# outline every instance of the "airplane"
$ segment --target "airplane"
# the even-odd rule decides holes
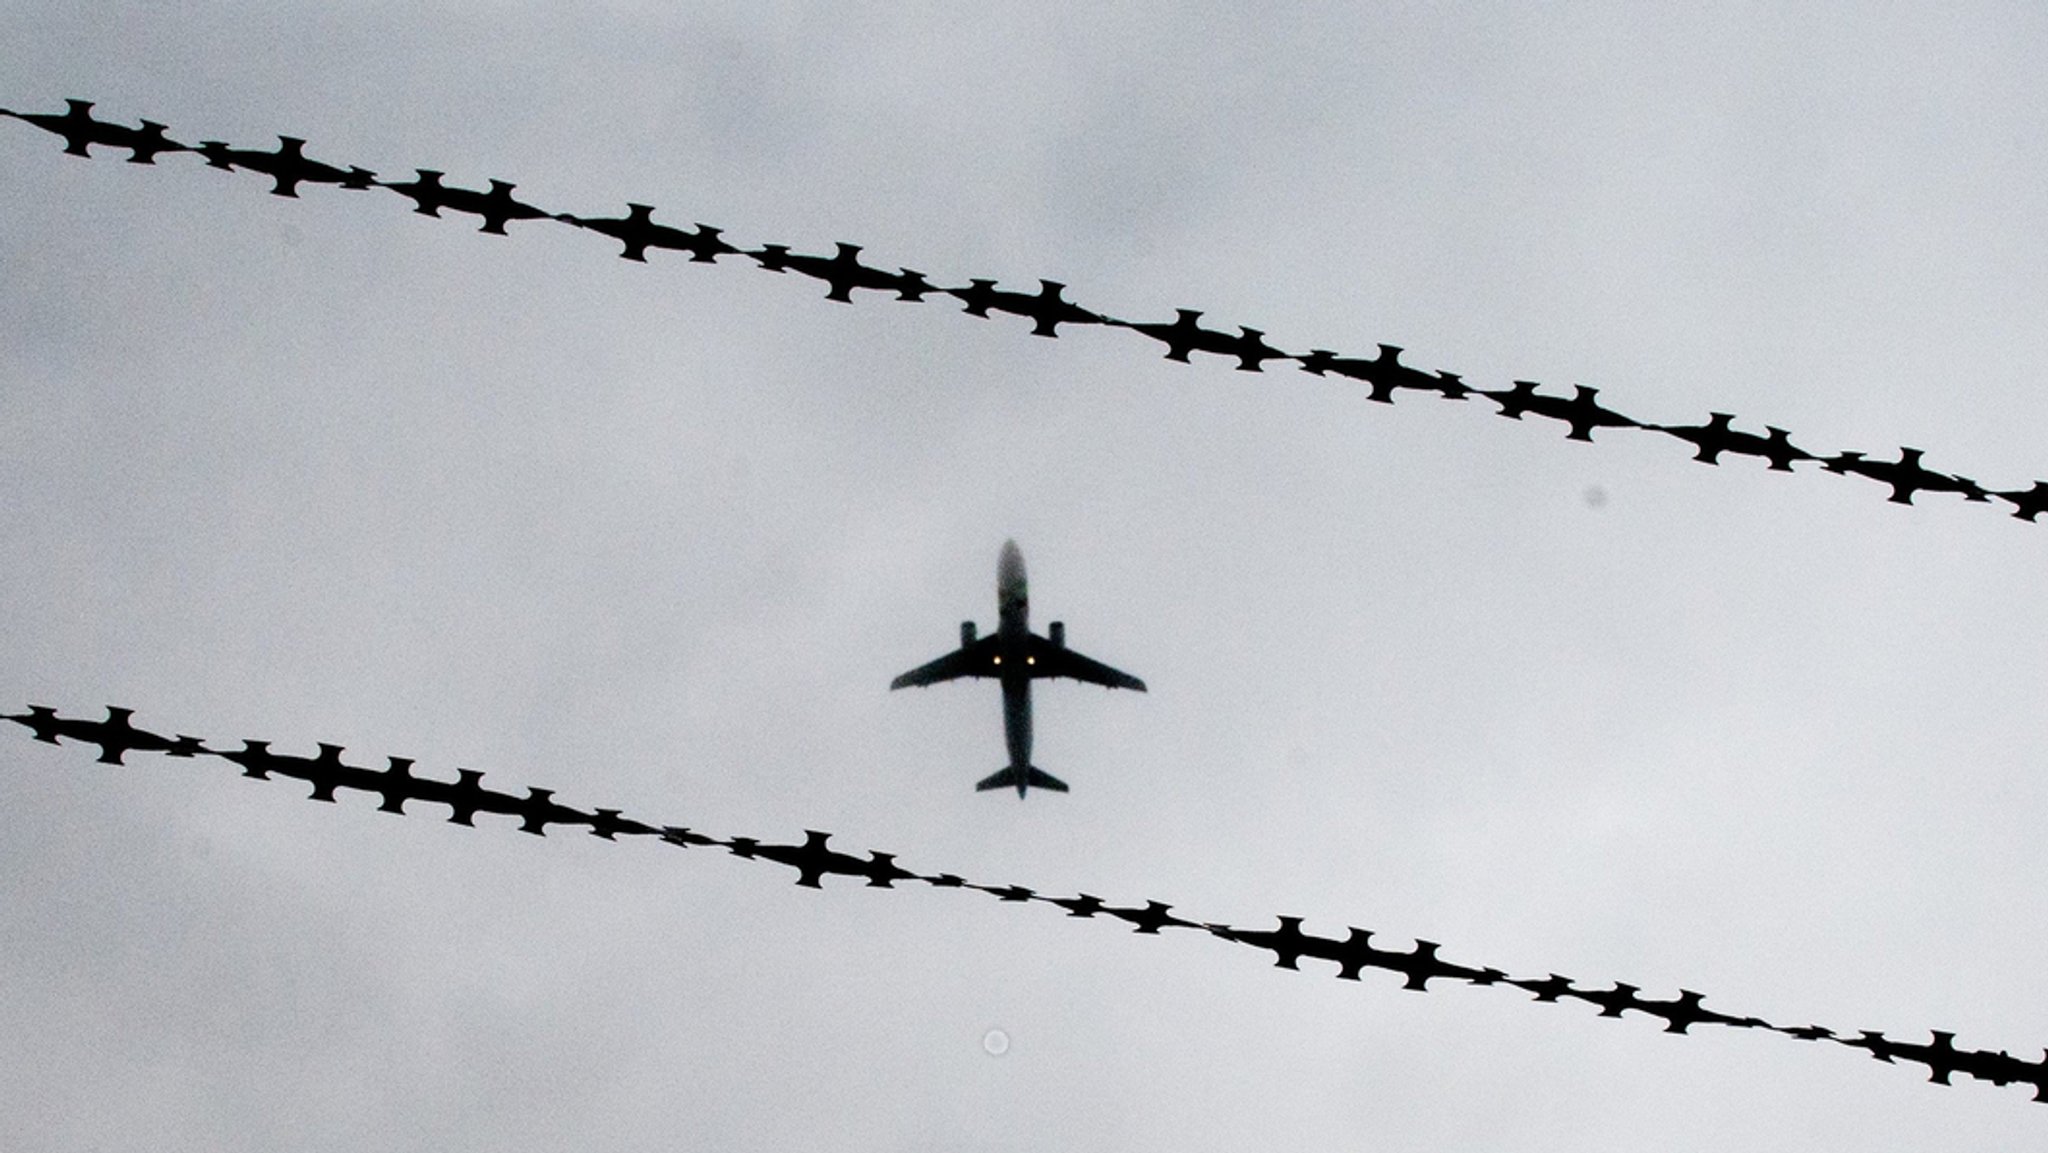
[[[981,791],[1013,786],[1021,799],[1032,786],[1066,793],[1067,784],[1031,764],[1032,736],[1031,682],[1037,678],[1064,677],[1110,687],[1146,691],[1144,681],[1066,648],[1063,621],[1051,622],[1044,637],[1029,631],[1026,571],[1021,552],[1013,539],[1004,543],[999,560],[997,586],[999,614],[997,632],[979,637],[974,621],[963,621],[960,628],[960,648],[896,677],[889,688],[920,687],[963,677],[986,677],[1000,680],[1003,692],[1005,733],[1010,765],[976,784]]]

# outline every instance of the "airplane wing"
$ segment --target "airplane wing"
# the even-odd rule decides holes
[[[890,688],[921,687],[953,679],[972,676],[993,677],[999,675],[994,659],[996,652],[996,636],[988,635],[898,676],[891,683]]]
[[[1029,653],[1032,658],[1032,677],[1037,678],[1063,677],[1110,687],[1146,691],[1145,683],[1141,680],[1034,634],[1030,639]]]

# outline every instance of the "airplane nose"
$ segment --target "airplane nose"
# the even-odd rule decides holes
[[[1005,605],[1015,602],[1021,602],[1025,595],[1025,568],[1021,553],[1014,540],[1007,540],[1002,549],[998,569],[997,589],[999,598]]]

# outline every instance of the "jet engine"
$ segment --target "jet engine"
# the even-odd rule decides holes
[[[1053,647],[1065,648],[1064,622],[1060,621],[1051,621],[1048,626],[1048,638]]]
[[[970,620],[961,622],[960,629],[960,646],[965,648],[975,643],[978,631],[975,622]]]

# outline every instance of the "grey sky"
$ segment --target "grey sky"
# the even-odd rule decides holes
[[[297,202],[181,155],[148,168],[63,156],[53,136],[0,120],[0,708],[132,706],[152,728],[418,760],[710,832],[789,840],[814,827],[912,866],[1263,926],[1276,913],[1437,941],[1459,962],[1704,994],[1724,1011],[2037,1055],[2048,1034],[2037,978],[2048,957],[2042,529],[1938,493],[1902,509],[1867,479],[1697,464],[1669,437],[1497,419],[1491,401],[1367,403],[1357,381],[1166,362],[1142,336],[960,316],[956,301],[827,303],[817,281],[657,254],[643,267],[574,228],[419,217],[395,194],[308,188]],[[664,222],[921,270],[937,283],[1065,281],[1072,299],[1124,318],[1254,326],[1287,351],[1404,345],[1408,361],[1483,385],[1584,383],[1641,420],[1784,427],[1813,451],[1927,449],[1929,467],[2016,490],[2047,474],[2044,16],[2018,4],[1848,17],[1827,9],[1476,5],[1268,15],[1224,6],[608,6],[574,18],[545,5],[74,6],[26,2],[0,10],[0,106],[46,112],[80,96],[107,118],[260,149],[293,134],[319,159],[479,188],[495,176],[547,209],[610,216],[638,200]],[[359,797],[322,807],[213,763],[142,757],[118,771],[12,735],[0,757],[0,1148],[463,1149],[2018,1148],[2048,1116],[2019,1089],[1933,1085],[1845,1050],[1738,1030],[1679,1037],[1495,987],[1405,993],[1384,973],[1351,985],[1192,933],[1151,938],[969,893],[793,888],[784,872],[713,852],[389,818]],[[995,553],[1010,535],[1030,561],[1036,614],[1153,691],[1041,690],[1037,761],[1074,790],[1024,801],[971,791],[1003,759],[996,690],[972,683],[890,695],[888,679],[992,620]]]

